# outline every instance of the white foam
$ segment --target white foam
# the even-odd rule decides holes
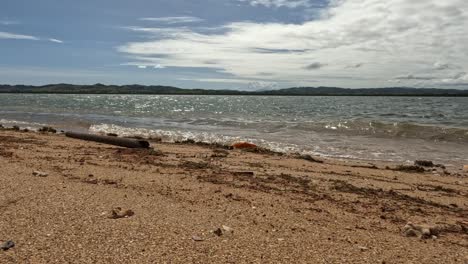
[[[321,155],[319,153],[311,151],[305,151],[295,144],[291,144],[267,141],[268,140],[244,137],[238,136],[238,137],[206,132],[200,132],[176,130],[147,129],[145,128],[131,128],[110,124],[100,124],[98,125],[93,125],[89,128],[89,132],[101,134],[113,133],[123,137],[132,137],[136,136],[146,138],[159,138],[165,142],[173,142],[191,140],[204,143],[215,144],[230,145],[236,142],[245,141],[253,143],[260,147],[262,147],[276,152],[285,153],[295,153]]]
[[[47,126],[46,124],[38,123],[34,122],[30,122],[24,121],[14,120],[0,119],[0,124],[8,126],[15,126],[13,125],[20,126],[30,129],[31,128],[35,128]]]

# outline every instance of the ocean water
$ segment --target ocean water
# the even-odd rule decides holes
[[[188,139],[205,142],[230,144],[236,141],[245,140],[276,151],[307,153],[329,157],[408,162],[418,159],[429,159],[449,165],[457,166],[468,163],[468,98],[424,97],[290,97],[264,96],[196,96],[170,95],[62,95],[0,94],[0,124],[7,126],[16,125],[33,128],[45,125],[51,125],[63,130],[115,133],[126,136],[161,137],[166,141],[178,141]]]

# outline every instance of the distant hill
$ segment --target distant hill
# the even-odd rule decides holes
[[[278,95],[302,95],[309,96],[320,95],[343,96],[468,96],[468,90],[448,89],[422,88],[395,87],[385,88],[367,88],[355,89],[331,87],[297,87],[295,88],[290,88],[272,91],[264,91],[260,93],[267,95],[271,94]]]
[[[163,94],[174,95],[178,94],[193,95],[265,95],[298,96],[468,96],[468,90],[446,89],[424,88],[393,87],[389,88],[377,88],[355,89],[332,87],[298,87],[275,90],[259,91],[216,90],[198,89],[185,89],[168,86],[120,85],[105,85],[101,84],[89,85],[57,84],[51,84],[42,86],[12,85],[0,85],[0,93],[37,93],[68,94]]]

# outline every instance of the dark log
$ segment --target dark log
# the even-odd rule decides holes
[[[149,142],[144,140],[140,140],[127,138],[121,138],[108,136],[104,136],[91,134],[71,132],[66,132],[65,134],[67,137],[84,140],[97,142],[107,144],[130,148],[149,148],[150,146]]]

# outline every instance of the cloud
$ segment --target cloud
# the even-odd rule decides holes
[[[35,36],[19,34],[6,32],[0,32],[0,39],[4,39],[21,40],[29,40],[38,41],[45,40],[56,43],[63,43],[63,41],[57,39],[51,38],[47,39],[43,39]]]
[[[27,35],[18,34],[6,32],[0,32],[0,39],[10,39],[27,40],[40,40],[38,37]]]
[[[244,22],[235,22],[220,26],[221,31],[213,32],[202,32],[189,28],[134,28],[144,33],[148,37],[123,44],[117,49],[137,63],[158,64],[168,67],[196,67],[205,68],[237,78],[294,83],[318,82],[322,85],[356,87],[388,86],[389,81],[400,81],[402,85],[411,85],[417,81],[432,85],[451,85],[446,80],[452,75],[458,72],[468,72],[468,1],[462,0],[419,0],[415,1],[399,0],[386,1],[368,0],[332,0],[328,7],[321,11],[319,18],[299,24]],[[262,3],[280,6],[288,1],[262,1]],[[311,64],[311,62],[327,61],[327,67]],[[343,68],[354,68],[343,77]],[[269,76],[261,75],[267,71]]]
[[[65,43],[61,40],[56,39],[52,38],[49,38],[48,40],[55,43],[61,43],[59,44]]]
[[[435,77],[427,76],[416,76],[412,74],[408,74],[410,75],[404,75],[395,77],[396,80],[432,80],[436,79]]]
[[[163,23],[168,24],[176,24],[191,23],[195,23],[205,21],[202,19],[197,17],[187,16],[177,16],[175,17],[156,17],[158,18],[151,17],[141,18],[138,20],[145,21],[150,21]]]
[[[140,69],[146,69],[152,67],[150,68],[158,69],[162,69],[166,68],[162,65],[158,64],[154,65],[146,64],[130,63],[125,63],[127,64],[123,64],[121,65],[131,66],[135,66]]]
[[[225,83],[232,84],[241,84],[246,86],[245,90],[250,90],[269,89],[273,89],[278,87],[278,83],[274,82],[262,81],[245,79],[213,78],[180,78],[177,80],[186,81],[192,81],[204,83],[216,83],[227,84]]]
[[[432,69],[436,71],[453,70],[459,69],[461,68],[457,65],[456,65],[449,63],[443,63],[438,61],[434,63]]]
[[[464,72],[460,72],[455,74],[452,76],[448,76],[450,77],[441,80],[442,83],[455,86],[460,86],[458,85],[467,86],[468,88],[468,73]]]
[[[305,69],[310,70],[316,70],[326,66],[328,64],[324,64],[319,62],[316,62],[312,63],[304,67]]]
[[[255,6],[264,6],[269,8],[272,7],[284,7],[291,8],[306,7],[310,7],[311,5],[310,1],[308,0],[239,0],[237,1],[244,2],[248,2],[250,5]]]
[[[360,68],[365,65],[362,63],[357,63],[355,64],[349,65],[344,68],[350,69],[355,68]]]

